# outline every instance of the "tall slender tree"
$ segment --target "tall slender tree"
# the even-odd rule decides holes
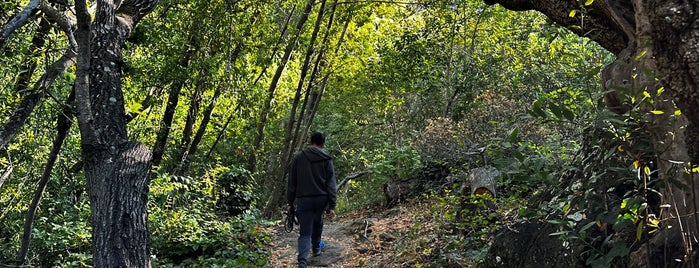
[[[262,108],[259,121],[257,124],[257,132],[253,144],[253,150],[248,163],[248,169],[254,173],[255,170],[257,159],[256,155],[264,139],[264,132],[275,95],[276,95],[277,87],[280,79],[292,54],[295,50],[299,39],[303,32],[303,28],[311,13],[315,2],[315,0],[308,0],[298,20],[295,25],[295,31],[292,39],[287,44],[282,57],[281,61],[278,66],[273,77],[267,93],[267,96]]]

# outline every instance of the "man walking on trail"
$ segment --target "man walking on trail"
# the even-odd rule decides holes
[[[294,211],[294,201],[297,200],[296,215],[300,224],[298,243],[298,262],[299,268],[305,268],[307,264],[307,258],[312,247],[314,256],[319,256],[322,252],[321,238],[323,226],[323,212],[330,219],[334,218],[337,194],[336,180],[332,158],[322,150],[325,140],[325,135],[318,132],[312,134],[309,146],[295,154],[291,163],[287,191],[287,199],[290,209]]]

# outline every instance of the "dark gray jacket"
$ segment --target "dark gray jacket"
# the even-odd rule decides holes
[[[336,205],[337,195],[337,185],[332,158],[321,149],[316,147],[311,146],[295,154],[291,163],[287,188],[287,200],[288,204],[293,204],[295,199],[301,197],[328,196],[328,205],[327,209],[334,209]]]

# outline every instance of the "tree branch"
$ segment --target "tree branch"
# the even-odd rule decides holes
[[[0,175],[0,188],[2,185],[13,171],[14,167],[12,166],[8,166],[2,170],[2,175]],[[3,218],[1,217],[0,217],[1,220]]]
[[[33,198],[26,214],[22,239],[19,252],[16,259],[17,265],[22,266],[25,262],[31,240],[31,232],[37,210],[38,210],[39,203],[49,181],[53,169],[57,160],[64,141],[68,135],[72,121],[69,117],[72,117],[72,111],[71,106],[64,106],[64,109],[58,114],[57,123],[57,132],[49,155],[41,178],[39,182]],[[74,94],[72,92],[69,97],[68,103],[72,102],[74,98]]]
[[[602,0],[594,1],[591,7],[582,7],[580,2],[576,0],[484,0],[485,3],[490,5],[499,4],[509,10],[518,11],[534,10],[542,13],[554,22],[567,28],[574,33],[580,36],[589,38],[596,42],[606,49],[615,54],[620,53],[630,42],[629,37],[626,32],[630,24],[625,13],[633,10],[629,3],[626,3],[619,0]],[[572,17],[569,15],[572,10],[585,10]]]
[[[4,148],[16,134],[19,129],[31,114],[36,106],[42,98],[46,89],[54,82],[58,75],[66,71],[71,66],[74,64],[76,56],[75,51],[68,49],[60,59],[51,65],[38,81],[36,82],[32,91],[24,96],[18,105],[16,110],[12,114],[4,125],[0,126],[0,148]]]
[[[90,101],[90,91],[89,87],[90,83],[89,79],[90,63],[91,17],[88,11],[85,0],[75,0],[75,6],[77,23],[76,38],[78,46],[78,56],[77,60],[75,86],[77,113],[78,120],[81,136],[81,142],[84,144],[94,144],[97,140],[95,131],[92,128],[92,111]]]
[[[74,18],[68,16],[64,13],[54,8],[46,3],[42,1],[40,4],[40,8],[47,18],[52,21],[59,25],[59,26],[63,31],[68,39],[70,45],[72,49],[77,49],[77,43],[73,34],[74,26],[76,22]]]
[[[370,173],[370,171],[366,170],[363,171],[355,172],[348,175],[339,183],[337,187],[338,191],[342,188],[342,186],[351,180],[354,179],[361,177]]]
[[[6,39],[17,29],[26,24],[28,20],[38,9],[39,4],[42,0],[31,0],[24,9],[5,25],[0,33],[0,45],[4,44]]]

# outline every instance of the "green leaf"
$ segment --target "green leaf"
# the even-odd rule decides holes
[[[562,113],[560,107],[555,105],[551,105],[550,104],[549,109],[558,119],[562,118]]]
[[[656,95],[657,94],[659,96],[663,93],[665,89],[663,88],[665,87],[660,87],[657,91]]]
[[[636,60],[640,59],[647,54],[647,50],[643,49],[645,50],[641,51],[637,56],[636,54],[636,58],[635,56]]]
[[[518,133],[518,128],[513,128],[510,132],[508,136],[510,138],[508,138],[511,143],[515,143],[517,141]]]
[[[584,3],[585,6],[589,6],[595,1],[593,0],[588,0]]]
[[[571,10],[568,16],[572,18],[573,17],[575,17],[577,11],[575,10]]]
[[[516,150],[512,152],[514,157],[520,162],[523,162],[525,160],[526,156],[519,151],[517,150]]]
[[[592,221],[586,224],[580,229],[580,233],[582,233],[586,231],[588,229],[595,225],[596,225],[597,222],[596,221]]]
[[[541,102],[540,100],[536,100],[533,105],[532,110],[531,108],[532,114],[533,116],[538,117],[541,119],[544,119],[548,117],[546,113],[543,111]]]
[[[555,232],[548,235],[551,236],[559,236],[566,235],[571,232],[567,231],[561,231],[559,232]]]

